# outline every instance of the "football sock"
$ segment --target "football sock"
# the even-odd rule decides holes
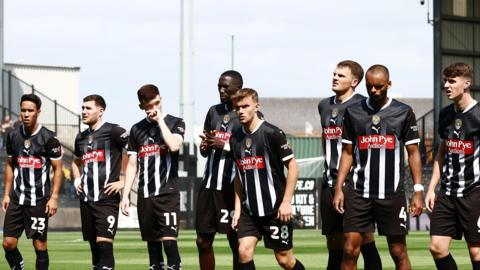
[[[97,270],[99,269],[98,265],[99,263],[99,259],[97,251],[96,243],[94,239],[93,241],[90,240],[89,242],[91,251],[92,259],[92,268],[93,270]]]
[[[164,248],[167,258],[167,262],[168,270],[180,270],[181,268],[181,261],[176,240],[167,240],[163,241]]]
[[[450,254],[445,257],[440,259],[435,260],[435,264],[438,270],[456,270],[458,269],[455,261],[451,255],[452,254]]]
[[[103,270],[113,270],[115,264],[113,250],[113,244],[108,242],[98,242],[97,245],[97,250],[99,258],[99,260],[98,269]]]
[[[472,269],[475,270],[480,270],[480,261],[474,261],[470,262],[472,263]]]
[[[229,245],[232,251],[233,259],[233,270],[238,270],[239,264],[239,257],[238,248],[239,246],[238,242],[238,238],[236,234],[234,233],[232,233],[227,235],[228,241],[229,241]]]
[[[10,250],[5,250],[5,256],[8,263],[11,269],[18,269],[23,270],[24,268],[24,262],[22,256],[17,248],[14,249],[9,251]]]
[[[49,264],[49,258],[48,251],[46,250],[35,250],[36,256],[36,270],[48,270]]]
[[[333,250],[329,250],[329,254],[327,268],[325,269],[330,270],[340,270],[343,254],[343,250],[341,249],[337,249]]]
[[[291,269],[294,270],[305,270],[305,268],[303,264],[297,259],[296,258],[296,262],[293,268]]]
[[[374,241],[372,242],[361,245],[361,252],[363,256],[364,260],[364,269],[367,270],[382,270],[382,262]]]
[[[164,268],[164,263],[162,249],[162,242],[160,241],[157,241],[153,242],[149,242],[147,243],[148,249],[150,266],[150,270],[163,270]]]
[[[245,263],[239,263],[239,270],[255,270],[255,265],[253,259],[252,261]]]

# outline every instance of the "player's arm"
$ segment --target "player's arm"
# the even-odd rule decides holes
[[[211,130],[210,131],[211,119],[211,111],[210,109],[206,116],[204,123],[204,125],[203,134],[199,135],[202,140],[200,146],[200,152],[203,157],[207,157],[211,151],[211,148],[208,147],[208,143],[206,139],[207,134],[210,134]]]
[[[337,212],[344,213],[344,197],[343,188],[344,184],[352,166],[353,162],[353,148],[352,144],[348,143],[344,143],[340,160],[340,163],[336,181],[335,192],[333,200],[333,205]]]
[[[417,143],[406,145],[406,149],[408,154],[408,161],[414,185],[423,185],[422,174],[422,165],[420,153],[419,148]],[[410,211],[413,215],[413,216],[417,216],[421,215],[423,208],[423,191],[418,191],[413,193],[411,204]]]
[[[129,153],[127,166],[125,176],[125,184],[121,202],[120,205],[121,210],[124,215],[128,216],[129,214],[129,206],[130,204],[129,195],[131,191],[137,172],[137,155],[132,153],[132,154]]]
[[[124,164],[123,161],[126,160],[127,156],[125,153],[125,147],[128,142],[128,134],[125,129],[119,126],[116,126],[112,128],[110,136],[113,143],[121,154],[121,159],[120,164]],[[107,183],[104,188],[104,192],[108,195],[112,195],[120,192],[124,187],[124,177],[121,177],[122,173],[121,171],[119,178],[114,181]],[[121,170],[123,165],[120,165]]]
[[[51,196],[48,202],[47,203],[45,213],[47,213],[49,217],[50,217],[56,214],[58,207],[58,199],[63,178],[63,173],[62,169],[63,163],[61,159],[57,159],[59,160],[51,160],[51,164],[53,169],[53,184]]]
[[[425,200],[425,204],[428,211],[433,211],[435,200],[436,195],[435,194],[435,189],[440,180],[441,174],[441,169],[443,165],[445,154],[445,140],[442,140],[440,144],[439,148],[434,160],[433,169],[430,181]]]
[[[5,213],[6,210],[10,202],[10,194],[12,190],[13,184],[13,162],[11,157],[8,157],[5,164],[4,183],[5,187],[4,188],[4,194],[2,204],[2,208]]]
[[[170,151],[171,152],[178,152],[180,149],[183,143],[183,136],[185,129],[185,124],[183,120],[178,122],[177,124],[174,128],[174,132],[172,132],[165,122],[163,117],[161,117],[157,121],[161,130],[163,138],[166,144]]]
[[[282,202],[279,208],[277,218],[279,218],[281,222],[286,223],[290,222],[292,215],[292,209],[291,205],[292,199],[295,189],[298,177],[298,169],[297,164],[295,158],[292,158],[284,162],[285,167],[286,166],[288,171],[286,180],[286,184],[285,191]]]
[[[79,158],[75,157],[74,158],[71,165],[72,173],[74,180],[74,185],[78,196],[83,190],[83,188],[81,184],[81,178],[80,180],[81,175],[80,171],[82,164],[81,160]]]
[[[234,182],[234,193],[235,198],[234,205],[234,214],[232,218],[232,222],[231,225],[234,230],[236,230],[241,213],[241,201],[243,197],[243,188],[238,174],[237,172]]]

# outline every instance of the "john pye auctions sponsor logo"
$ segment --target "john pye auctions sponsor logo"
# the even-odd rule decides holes
[[[104,150],[93,150],[95,151],[88,152],[82,155],[82,160],[84,164],[87,164],[93,162],[101,162],[105,161],[105,154]]]
[[[265,167],[264,157],[262,156],[256,156],[252,157],[247,157],[240,159],[237,160],[237,164],[239,168],[239,169],[244,171],[247,170],[260,169],[264,169]]]
[[[373,135],[359,136],[358,138],[359,150],[376,149],[388,149],[390,150],[395,149],[395,136],[393,135],[375,135],[377,134]]]
[[[469,155],[474,153],[474,150],[473,141],[448,139],[446,142],[446,145],[449,153],[458,154],[467,154]]]
[[[18,156],[17,159],[18,166],[21,168],[29,168],[38,169],[42,168],[42,162],[40,158],[38,158],[31,156]]]
[[[342,135],[342,127],[340,126],[331,126],[323,128],[323,135],[326,141],[327,140],[341,139]]]

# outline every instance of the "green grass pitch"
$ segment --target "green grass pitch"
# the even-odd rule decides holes
[[[49,232],[49,243],[50,269],[57,270],[78,270],[90,269],[90,252],[88,243],[81,240],[81,232]],[[114,248],[117,270],[148,269],[148,256],[145,243],[141,241],[139,231],[119,231],[114,242]],[[296,230],[294,234],[294,251],[297,257],[303,262],[307,269],[325,269],[328,253],[325,243],[325,238],[317,230]],[[427,232],[411,232],[407,238],[410,257],[413,269],[435,269],[434,264],[428,249],[429,237]],[[195,240],[196,236],[194,231],[184,231],[180,231],[179,244],[183,269],[199,269]],[[231,255],[225,235],[218,235],[214,244],[216,257],[216,269],[231,269]],[[255,262],[258,269],[280,269],[277,265],[271,250],[266,250],[263,246],[263,242],[260,242],[255,253]],[[472,269],[465,242],[461,241],[452,241],[452,253],[460,269]],[[20,240],[19,248],[24,258],[26,265],[26,269],[34,269],[35,257],[31,241],[23,237]],[[389,255],[385,238],[377,236],[376,241],[382,258],[384,269],[394,269],[393,263]],[[0,261],[0,269],[9,269],[3,255]],[[363,269],[363,261],[359,259],[359,269]]]

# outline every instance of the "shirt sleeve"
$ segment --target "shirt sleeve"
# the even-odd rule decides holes
[[[74,150],[74,155],[76,159],[81,159],[82,154],[80,148],[79,144],[80,138],[81,135],[79,133],[76,137],[75,141]]]
[[[111,137],[112,141],[118,148],[123,149],[127,145],[128,141],[128,134],[126,130],[119,126],[114,126],[111,131]]]
[[[402,137],[405,145],[413,144],[418,142],[419,144],[420,140],[418,132],[418,127],[416,122],[416,118],[414,112],[410,109],[409,109],[404,123],[404,127],[402,131]]]
[[[282,130],[278,129],[273,132],[272,137],[272,141],[273,145],[272,149],[276,149],[279,156],[282,160],[283,161],[287,161],[293,158],[294,157],[292,149],[290,145],[287,141],[286,135],[285,134]]]
[[[342,143],[349,144],[353,144],[354,138],[353,126],[351,122],[350,113],[349,115],[349,111],[347,108],[343,117],[342,124],[343,122],[342,137]]]
[[[52,137],[47,141],[46,146],[46,150],[48,157],[52,160],[58,160],[62,158],[62,156],[63,152],[62,147],[59,141],[56,137]]]
[[[178,120],[175,125],[171,130],[172,134],[178,134],[182,136],[183,139],[185,132],[185,123],[183,119]]]
[[[128,143],[127,150],[129,155],[136,155],[138,152],[138,145],[135,136],[135,127],[132,127],[130,131],[130,134],[128,138]]]

